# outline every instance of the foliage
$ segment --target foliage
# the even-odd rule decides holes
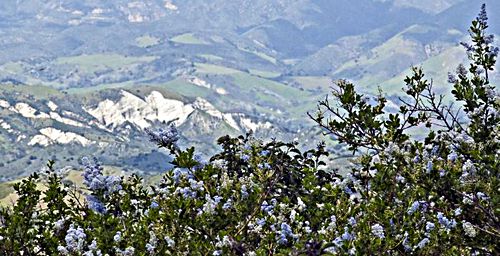
[[[340,80],[333,92],[335,104],[326,99],[319,103],[317,115],[310,115],[327,134],[332,134],[360,156],[356,165],[347,176],[340,176],[323,162],[328,153],[323,142],[309,151],[301,152],[295,143],[276,141],[262,142],[248,135],[235,138],[224,136],[217,141],[223,150],[205,162],[196,155],[194,148],[182,149],[177,146],[178,134],[174,126],[159,131],[147,130],[151,140],[174,155],[173,169],[167,171],[158,185],[145,188],[139,176],[121,177],[103,175],[100,163],[84,159],[84,189],[61,181],[61,175],[50,161],[46,174],[34,174],[14,187],[20,197],[12,208],[3,208],[0,213],[0,254],[5,255],[175,255],[181,254],[208,255],[251,255],[290,254],[295,255],[348,254],[352,255],[385,254],[401,255],[411,253],[429,255],[499,254],[500,225],[498,220],[500,152],[500,98],[489,81],[488,72],[493,71],[498,49],[492,46],[492,37],[485,34],[487,18],[484,7],[470,29],[473,45],[465,44],[471,62],[468,69],[461,65],[450,77],[456,101],[464,110],[445,104],[442,96],[436,95],[421,69],[414,67],[412,76],[405,79],[407,96],[402,99],[399,113],[387,113],[384,109],[387,100],[381,95],[374,100],[357,93],[353,84]],[[425,129],[429,128],[425,140],[417,140],[408,135],[410,129]],[[43,179],[48,185],[46,191],[37,190],[36,183]]]

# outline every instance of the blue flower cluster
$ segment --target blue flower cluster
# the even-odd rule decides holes
[[[277,200],[273,198],[272,200],[271,198],[271,203],[270,205],[267,201],[263,201],[263,203],[261,205],[261,210],[265,213],[271,215],[272,215],[274,211],[274,207],[276,206],[277,202]]]
[[[58,250],[61,254],[66,255],[68,255],[72,253],[77,253],[82,252],[84,248],[87,235],[85,233],[83,229],[79,227],[75,228],[73,224],[71,224],[69,228],[65,237],[66,246],[61,246],[63,245],[58,246]]]
[[[87,186],[90,190],[95,192],[102,191],[106,195],[113,193],[122,189],[121,184],[121,178],[116,176],[109,176],[103,175],[103,169],[101,165],[94,159],[94,161],[91,161],[86,157],[81,160],[84,166],[83,179],[83,184]]]
[[[437,215],[438,223],[442,225],[445,229],[449,230],[455,227],[457,223],[456,220],[452,219],[453,220],[448,219],[442,212],[438,212]]]
[[[371,226],[371,233],[376,237],[381,239],[385,238],[384,228],[379,224],[378,223]]]
[[[295,236],[293,233],[291,228],[290,225],[284,222],[285,223],[281,223],[279,233],[277,237],[277,240],[279,244],[284,244],[288,243],[288,238],[294,238]]]
[[[91,195],[87,195],[86,198],[88,208],[95,212],[102,214],[106,213],[107,211],[106,206],[95,196]]]
[[[176,144],[179,139],[179,134],[177,129],[175,125],[174,124],[170,124],[166,129],[161,128],[157,131],[154,131],[150,129],[146,129],[146,132],[149,136],[151,141],[156,143],[157,144],[162,147],[170,148],[175,147],[173,148],[177,148]]]

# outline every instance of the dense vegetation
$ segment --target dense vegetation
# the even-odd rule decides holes
[[[433,91],[432,81],[426,80],[422,69],[413,68],[413,74],[405,79],[407,95],[401,99],[399,113],[389,113],[384,110],[386,99],[381,95],[373,100],[358,93],[349,81],[339,81],[332,93],[333,99],[319,102],[318,112],[310,115],[323,130],[360,155],[350,174],[342,176],[322,161],[327,154],[324,143],[302,153],[296,144],[272,140],[264,142],[247,135],[234,138],[227,136],[217,140],[223,150],[204,163],[196,154],[194,148],[182,149],[176,145],[179,135],[174,125],[158,131],[147,130],[150,139],[172,155],[174,168],[167,172],[157,186],[145,187],[139,177],[106,176],[97,161],[84,159],[83,177],[85,188],[62,183],[61,175],[50,161],[48,173],[36,173],[14,186],[20,198],[12,208],[2,208],[0,215],[0,254],[5,255],[153,255],[183,254],[208,255],[334,254],[367,255],[371,254],[496,255],[500,253],[498,242],[500,236],[499,211],[500,127],[500,96],[489,80],[489,74],[494,70],[498,49],[492,45],[493,36],[486,34],[487,19],[484,7],[470,27],[471,43],[464,43],[470,60],[470,66],[459,65],[456,74],[449,75],[455,101],[451,104]],[[417,140],[409,135],[413,129],[425,129],[428,133],[424,140]],[[42,179],[49,187],[44,191],[39,190],[36,185]]]

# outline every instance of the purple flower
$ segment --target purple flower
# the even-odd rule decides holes
[[[173,148],[177,148],[176,144],[179,139],[179,134],[177,129],[175,125],[171,124],[165,129],[160,128],[158,131],[149,130],[151,129],[146,129],[146,133],[150,136],[150,141],[157,143],[159,147],[165,147],[170,149]]]
[[[453,162],[457,159],[458,155],[456,154],[458,153],[452,152],[447,156],[447,160]]]
[[[278,236],[278,243],[282,244],[286,244],[288,241],[287,237],[294,237],[294,235],[290,226],[286,223],[282,223],[280,226],[281,229]]]
[[[440,224],[446,228],[446,229],[450,229],[455,227],[456,225],[456,221],[454,220],[449,220],[442,212],[438,212],[437,215],[439,225]]]
[[[272,167],[267,163],[263,163],[265,164],[258,164],[258,168],[261,169],[269,169]]]
[[[256,224],[262,227],[263,226],[265,225],[266,221],[264,218],[261,218],[256,220]]]
[[[342,237],[336,237],[333,241],[333,243],[336,245],[334,246],[341,247],[343,245],[343,241]]]
[[[463,64],[459,64],[456,70],[456,71],[458,75],[463,76],[465,77],[467,74],[467,70]],[[466,43],[461,43],[467,50],[468,51],[473,51],[472,46],[471,46]],[[470,48],[472,49],[469,49]]]
[[[433,162],[431,161],[429,161],[427,162],[426,173],[430,173],[432,171],[433,167]]]
[[[190,179],[194,177],[192,173],[186,168],[177,168],[172,171],[173,172],[173,176],[172,177],[175,183],[179,183],[181,179],[181,178],[186,177],[184,178]]]
[[[448,83],[454,84],[458,81],[455,75],[451,73],[448,73]]]
[[[417,245],[416,247],[421,249],[425,247],[429,242],[430,241],[429,238],[425,237],[427,238],[422,239]]]
[[[435,227],[435,224],[432,222],[426,222],[426,231],[428,232],[432,231]]]
[[[490,44],[494,42],[494,36],[495,35],[491,34],[486,36],[485,37],[484,39],[486,44]]]
[[[477,192],[476,195],[479,200],[481,200],[485,201],[489,199],[489,198],[485,193],[481,192]]]
[[[348,241],[349,241],[353,239],[353,237],[351,233],[349,233],[349,231],[348,227],[345,227],[345,230],[341,237],[343,239],[341,240]]]
[[[351,226],[355,226],[356,224],[357,223],[355,218],[354,217],[350,217],[348,220],[348,221]]]
[[[486,9],[486,5],[484,4],[482,4],[480,13],[478,15],[477,20],[485,26],[487,25],[487,21],[488,19]]]
[[[223,210],[227,210],[231,208],[232,206],[232,200],[230,199],[228,199],[226,203],[223,204],[222,208]]]
[[[242,185],[241,188],[241,194],[242,198],[246,198],[250,195],[249,194],[247,190],[247,186],[246,185]]]
[[[440,170],[439,171],[439,176],[441,177],[445,176],[446,172],[446,171],[442,169]]]
[[[119,242],[121,241],[121,232],[119,231],[118,230],[113,238],[114,241],[118,243]]]
[[[271,153],[270,152],[269,150],[263,150],[262,152],[261,150],[261,154],[260,152],[261,156],[267,157],[265,156],[267,156]]]
[[[183,198],[196,198],[197,194],[197,192],[192,190],[190,187],[183,187],[181,188],[177,188],[176,191],[180,194],[181,194]]]
[[[499,47],[493,47],[492,51],[491,49],[490,57],[497,57],[499,53],[500,49]]]
[[[350,187],[346,186],[344,189],[344,191],[346,194],[351,195],[353,194],[353,192]]]
[[[250,156],[246,154],[243,154],[241,157],[242,160],[246,162],[250,159]]]
[[[61,247],[60,249],[58,246],[59,251],[80,252],[84,249],[85,241],[87,236],[86,235],[83,229],[79,227],[75,229],[73,224],[71,224],[69,230],[68,228],[67,233],[65,237],[66,247]]]
[[[378,238],[382,238],[381,239],[385,238],[384,229],[380,224],[375,224],[371,226],[371,233]]]
[[[406,212],[410,215],[411,215],[416,211],[419,209],[420,205],[419,201],[414,201],[411,206],[410,209]]]
[[[103,175],[103,169],[102,167],[95,158],[92,162],[86,157],[81,160],[84,166],[83,179],[83,184],[87,186],[90,190],[95,192],[102,191],[106,195],[113,193],[122,189],[121,182],[121,178],[116,176],[107,176]]]
[[[198,163],[193,167],[194,171],[202,170],[205,167],[206,163],[201,156],[202,155],[195,155],[194,158],[194,160]]]
[[[420,156],[416,155],[413,160],[414,163],[416,163],[420,162]]]
[[[96,197],[92,195],[89,195],[86,197],[87,201],[88,208],[95,212],[102,214],[106,213],[107,211],[107,210],[104,204]]]
[[[223,198],[223,197],[216,195],[213,199],[216,204],[220,203],[220,202]]]
[[[269,214],[269,215],[273,214],[274,205],[271,205],[266,202],[268,201],[264,201],[261,205],[261,210],[265,213]]]
[[[150,208],[155,209],[159,207],[159,204],[157,202],[153,201],[150,206]]]

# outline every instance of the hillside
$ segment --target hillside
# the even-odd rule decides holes
[[[479,4],[474,1],[447,0],[431,1],[396,0],[314,1],[310,0],[290,1],[247,1],[151,0],[134,2],[118,0],[108,1],[29,0],[25,1],[6,0],[0,3],[0,148],[0,179],[10,180],[37,170],[49,159],[56,159],[61,166],[79,166],[78,160],[84,155],[96,155],[105,165],[121,167],[128,171],[150,173],[164,170],[169,165],[162,160],[164,153],[155,150],[145,139],[144,128],[156,128],[173,121],[181,131],[183,145],[194,145],[207,155],[215,151],[214,139],[225,134],[243,134],[252,130],[260,137],[276,137],[287,140],[300,138],[305,147],[318,142],[310,139],[318,132],[305,113],[315,110],[316,102],[327,95],[333,80],[344,78],[357,82],[364,93],[374,94],[379,84],[390,96],[397,96],[404,76],[412,65],[422,65],[434,79],[438,92],[449,92],[446,76],[464,56],[456,42],[466,39],[468,21],[476,14]],[[500,35],[499,17],[491,17],[491,31]],[[500,10],[499,1],[486,1],[489,10]],[[497,71],[492,80],[500,80]]]

